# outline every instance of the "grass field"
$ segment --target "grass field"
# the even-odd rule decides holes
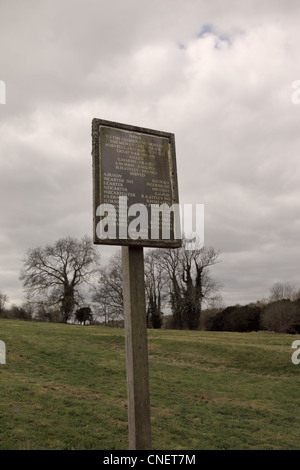
[[[242,449],[291,450],[300,448],[300,367],[291,362],[291,343],[300,337],[267,333],[232,333],[159,330],[148,330],[148,339],[153,450]],[[119,450],[128,448],[126,376],[124,330],[93,326],[75,326],[0,319],[0,339],[6,343],[6,365],[0,365],[1,396],[0,415],[0,450],[92,449]]]

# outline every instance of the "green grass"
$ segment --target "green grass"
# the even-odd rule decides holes
[[[300,337],[267,333],[236,333],[148,330],[151,411],[153,450],[238,449],[292,450],[300,448],[300,367],[291,363],[291,343]],[[0,365],[1,398],[0,409],[0,450],[77,449],[128,449],[126,376],[124,330],[92,326],[87,327],[0,319],[0,337],[7,345],[7,365]]]

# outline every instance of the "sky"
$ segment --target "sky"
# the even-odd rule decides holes
[[[300,106],[295,82],[300,79],[299,53],[300,39],[299,23],[300,5],[299,1],[235,0],[221,1],[187,0],[0,0],[0,79],[7,87],[0,90],[0,291],[8,295],[10,303],[20,305],[25,298],[19,276],[27,249],[52,243],[69,235],[78,238],[93,234],[92,194],[91,121],[96,118],[175,133],[180,204],[205,204],[205,244],[220,251],[220,263],[212,268],[211,275],[221,283],[224,305],[244,304],[268,297],[270,288],[276,282],[289,282],[300,288],[300,157]],[[97,246],[104,264],[116,248]]]

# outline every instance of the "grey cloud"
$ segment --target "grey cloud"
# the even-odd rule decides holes
[[[175,132],[181,203],[205,203],[205,241],[221,251],[223,260],[213,271],[224,286],[223,291],[225,303],[247,302],[267,295],[270,285],[277,280],[299,283],[298,267],[299,213],[299,184],[300,170],[298,161],[300,108],[291,103],[291,83],[298,78],[298,2],[290,2],[291,10],[283,2],[252,2],[192,1],[86,1],[29,0],[25,2],[1,4],[0,33],[1,77],[7,84],[7,104],[0,106],[1,237],[0,242],[0,289],[6,291],[11,299],[20,299],[19,271],[26,248],[49,243],[65,235],[81,236],[92,231],[91,120],[95,117]],[[105,259],[110,251],[99,247]]]

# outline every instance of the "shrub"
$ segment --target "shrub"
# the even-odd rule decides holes
[[[207,320],[206,325],[207,329],[213,331],[249,332],[254,331],[259,331],[261,309],[256,306],[247,305],[245,306],[229,306],[224,310],[218,313],[213,317],[212,317],[211,321]]]
[[[300,333],[300,307],[299,302],[293,302],[289,300],[279,300],[271,303],[265,307],[262,313],[260,323],[261,329],[272,331],[280,333]]]

